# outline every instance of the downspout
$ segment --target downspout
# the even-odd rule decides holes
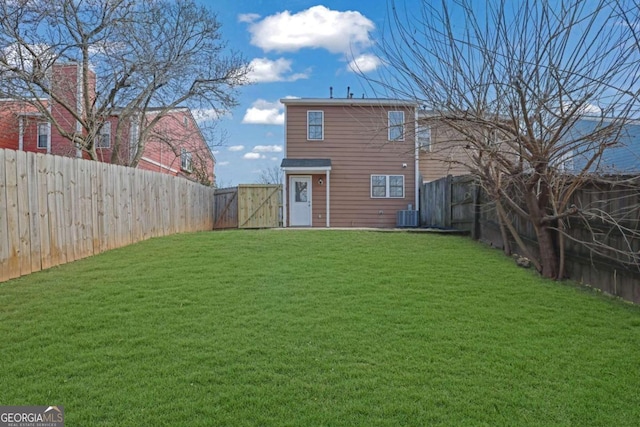
[[[283,182],[283,192],[282,196],[283,206],[283,228],[287,228],[287,223],[288,215],[287,217],[288,201],[288,175],[286,169],[284,169],[284,173],[282,178]],[[287,106],[288,105],[284,104],[284,158],[288,157],[287,156]]]
[[[420,177],[419,164],[419,149],[417,133],[418,131],[418,116],[419,110],[418,106],[415,106],[414,135],[414,172],[415,176],[414,195],[414,202],[415,210],[419,210],[419,191],[421,183],[419,181]]]
[[[329,228],[330,226],[330,170],[327,170],[326,173],[326,223],[326,227]]]
[[[48,128],[47,137],[47,154],[51,154],[52,150],[52,125],[51,120],[47,120],[47,130]],[[51,116],[52,118],[52,109],[51,102],[48,102],[47,109],[50,118]]]
[[[24,148],[24,118],[23,116],[19,116],[19,145],[18,150],[23,152]]]
[[[82,80],[85,76],[83,75],[80,79],[80,64],[77,64],[76,75],[77,94],[76,92],[77,100],[76,105],[78,116],[81,116],[86,113],[83,110],[83,93]],[[79,136],[83,134],[83,130],[81,122],[77,118],[76,123],[76,132]],[[76,142],[76,155],[77,159],[82,157],[82,150],[80,145]]]

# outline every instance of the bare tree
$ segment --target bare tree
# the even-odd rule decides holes
[[[112,162],[137,166],[155,125],[178,106],[223,111],[235,105],[235,92],[238,86],[245,84],[248,67],[245,60],[233,52],[227,53],[221,35],[221,25],[212,11],[189,0],[20,0],[3,2],[0,6],[0,93],[4,96],[29,100],[76,149],[84,151],[93,159],[97,158],[95,141],[108,117],[117,115],[119,119],[115,133]],[[53,79],[54,64],[73,63],[79,68],[78,79],[67,79],[68,87],[53,84],[66,79]],[[130,123],[137,123],[138,127],[133,142],[129,130]],[[146,112],[154,108],[153,118],[148,121]],[[123,149],[129,154],[122,156]]]
[[[635,32],[638,20],[637,6],[633,2],[602,0],[529,0],[513,2],[507,0],[422,2],[418,4],[390,0],[389,27],[379,46],[379,52],[387,66],[386,71],[370,83],[401,97],[412,98],[436,113],[424,119],[455,130],[466,153],[465,164],[477,176],[494,202],[505,234],[509,233],[543,276],[554,278],[563,278],[565,230],[568,218],[593,215],[586,208],[572,204],[573,196],[583,182],[599,172],[604,153],[620,146],[623,130],[639,113],[640,46]],[[517,217],[533,226],[537,241],[537,252],[519,238],[513,224]],[[627,260],[638,267],[638,256],[630,245],[626,249]],[[594,125],[578,133],[579,124],[588,114]],[[624,230],[630,238],[637,238],[637,229]]]
[[[258,184],[282,184],[283,179],[284,177],[284,173],[282,169],[276,165],[275,165],[261,171],[261,173],[258,179]]]

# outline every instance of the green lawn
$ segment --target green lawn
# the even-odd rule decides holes
[[[179,235],[156,239],[0,284],[0,405],[64,405],[68,426],[120,425],[131,426],[317,426],[522,425],[640,426],[640,308],[571,285],[545,281],[518,267],[498,251],[461,237],[422,234],[355,231],[236,231]]]

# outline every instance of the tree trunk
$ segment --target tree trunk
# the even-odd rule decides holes
[[[543,221],[546,203],[545,194],[546,189],[542,189],[538,195],[532,186],[530,186],[526,192],[525,198],[525,202],[529,211],[530,219],[535,231],[539,249],[540,273],[543,277],[557,279],[559,266],[559,262],[555,242],[554,230],[550,228],[548,224]]]
[[[559,266],[557,253],[554,240],[554,231],[547,225],[533,224],[536,232],[539,248],[539,253],[542,269],[541,274],[545,277],[554,279],[558,279],[558,272]]]

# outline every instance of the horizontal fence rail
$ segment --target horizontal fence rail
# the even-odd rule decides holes
[[[214,189],[181,178],[133,168],[80,159],[0,149],[0,282],[150,238],[184,232],[208,230],[213,229],[214,209]]]

